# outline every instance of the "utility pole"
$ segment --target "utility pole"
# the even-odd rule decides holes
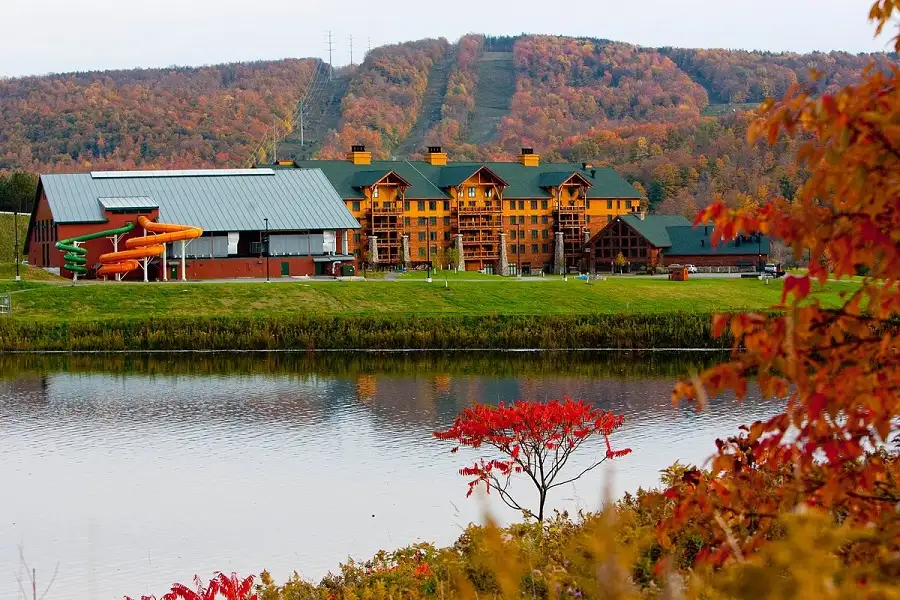
[[[350,60],[350,64],[352,67],[354,63],[353,60],[353,34],[349,35],[349,40]]]
[[[329,81],[332,81],[333,77],[333,44],[332,31],[329,30],[327,36],[327,42],[329,61]]]
[[[277,156],[277,118],[273,118],[273,164],[277,164],[278,161]]]
[[[20,250],[18,234],[18,210],[14,210],[14,215],[15,249],[15,281],[21,281],[20,270]]]

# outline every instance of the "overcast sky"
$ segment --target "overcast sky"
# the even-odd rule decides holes
[[[539,0],[454,0],[446,3],[421,0],[300,0],[277,1],[213,0],[0,0],[0,17],[4,24],[0,38],[0,76],[121,68],[211,64],[224,62],[313,56],[327,58],[326,32],[334,31],[334,64],[346,64],[350,59],[349,35],[354,37],[354,60],[359,62],[368,45],[444,36],[452,41],[470,32],[497,34],[544,33],[605,38],[649,46],[710,47],[801,51],[838,49],[856,52],[885,50],[886,36],[874,41],[866,17],[872,0],[601,0],[566,2]]]

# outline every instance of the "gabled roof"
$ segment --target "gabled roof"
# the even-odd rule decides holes
[[[671,247],[666,250],[666,255],[713,255],[758,254],[768,255],[769,251],[769,237],[760,235],[759,241],[754,235],[744,241],[736,240],[721,242],[714,248],[710,242],[710,235],[712,231],[712,227],[675,226],[666,228],[671,242]]]
[[[270,229],[285,230],[357,229],[360,225],[346,207],[341,197],[320,170],[273,169],[255,169],[256,173],[220,170],[169,172],[116,172],[52,175],[41,175],[37,191],[46,195],[54,220],[58,223],[106,222],[102,201],[119,208],[149,208],[151,204],[158,206],[160,221],[197,226],[207,231],[241,231],[261,229],[267,217]]]
[[[672,244],[671,239],[669,235],[668,228],[673,227],[691,227],[691,223],[684,217],[679,215],[675,216],[669,215],[647,215],[642,219],[636,215],[630,214],[617,217],[631,227],[650,242],[654,246],[658,248],[669,248]]]
[[[539,185],[543,188],[559,187],[574,178],[580,180],[581,183],[585,184],[589,187],[594,186],[588,179],[577,172],[565,171],[558,171],[556,172],[550,172],[542,173],[539,180]]]
[[[465,164],[461,165],[446,166],[441,168],[438,186],[443,189],[458,186],[481,171],[486,171],[503,185],[508,186],[507,182],[505,181],[488,167],[480,164]]]
[[[638,199],[642,197],[632,185],[610,168],[582,169],[582,164],[564,163],[545,163],[535,167],[528,167],[517,162],[455,163],[445,166],[433,166],[426,161],[374,161],[369,165],[356,165],[346,160],[305,160],[294,163],[302,169],[319,167],[344,199],[364,199],[364,194],[353,186],[355,173],[362,171],[393,171],[411,184],[405,198],[413,200],[448,199],[447,186],[457,185],[484,167],[508,185],[502,194],[509,199],[548,199],[552,196],[542,184],[542,177],[547,173],[566,174],[566,179],[577,173],[591,185],[587,195],[589,199]]]
[[[401,183],[401,185],[410,186],[409,182],[392,170],[373,170],[371,171],[358,171],[353,176],[352,183],[353,187],[360,188],[370,187],[382,181],[391,175],[395,176]]]

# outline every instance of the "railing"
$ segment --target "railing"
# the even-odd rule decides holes
[[[398,215],[403,213],[403,208],[402,203],[386,203],[382,206],[373,208],[372,213],[376,215]]]
[[[460,204],[457,207],[457,212],[468,214],[476,213],[487,214],[498,214],[502,212],[502,205],[480,206],[471,207]]]
[[[488,243],[499,243],[500,239],[499,235],[487,235],[469,236],[463,235],[463,244]]]
[[[463,255],[464,259],[499,259],[499,250],[488,250],[484,249],[470,250],[464,250]]]
[[[0,296],[0,315],[10,315],[12,311],[11,304],[11,295],[6,295],[4,296]]]

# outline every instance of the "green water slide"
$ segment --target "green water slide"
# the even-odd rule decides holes
[[[63,258],[67,261],[64,265],[64,268],[74,273],[81,274],[87,274],[87,268],[86,267],[87,261],[86,257],[87,253],[86,249],[75,245],[76,242],[84,242],[100,238],[122,234],[132,231],[134,227],[134,223],[127,223],[124,227],[102,231],[71,238],[59,242],[54,246],[58,249],[66,252]]]

